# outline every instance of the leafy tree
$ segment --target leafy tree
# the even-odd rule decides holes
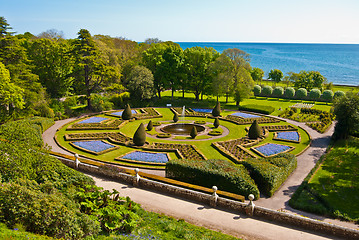
[[[337,139],[346,139],[352,134],[358,131],[359,127],[359,94],[349,94],[347,95],[335,100],[333,105],[334,107],[334,113],[336,117],[337,122],[335,128],[334,137]]]
[[[342,91],[339,90],[335,92],[333,98],[336,99],[344,96],[346,94]]]
[[[185,65],[187,76],[188,84],[189,84],[188,88],[194,93],[196,101],[199,101],[199,96],[205,92],[206,87],[208,87],[211,80],[210,74],[209,73],[209,69],[212,62],[214,62],[217,57],[219,57],[219,53],[215,50],[211,48],[191,47],[193,48],[188,48],[184,51],[185,61]]]
[[[303,99],[307,96],[307,90],[304,88],[299,88],[296,92],[296,96],[297,98],[302,100]]]
[[[322,96],[323,99],[328,102],[333,100],[333,98],[334,94],[332,90],[324,90]]]
[[[154,81],[152,72],[150,70],[143,66],[137,66],[132,69],[128,81],[126,85],[131,95],[131,99],[136,99],[141,101],[143,100],[147,100],[152,98],[154,94]]]
[[[12,32],[7,31],[12,29],[12,28],[7,22],[7,21],[4,17],[0,17],[0,38],[1,38],[12,35],[15,33],[13,32]]]
[[[309,98],[314,99],[312,100],[316,100],[319,99],[321,95],[321,91],[318,89],[312,89],[309,93]]]
[[[294,83],[295,88],[304,88],[308,90],[306,91],[309,91],[314,88],[322,89],[323,85],[324,84],[326,80],[319,72],[315,71],[309,71],[311,72],[304,71],[300,71],[297,78]]]
[[[262,93],[264,96],[268,96],[267,97],[272,95],[273,89],[271,86],[264,86],[262,89]]]
[[[59,31],[55,29],[50,29],[46,31],[41,33],[36,37],[41,38],[43,38],[55,40],[64,39],[64,33],[61,31]]]
[[[236,106],[239,106],[239,103],[245,99],[246,99],[253,95],[253,93],[252,91],[254,83],[250,75],[249,71],[248,71],[243,68],[239,70],[241,72],[237,74],[237,81],[235,81],[234,95],[234,99],[236,102]]]
[[[281,97],[284,93],[284,89],[282,87],[278,86],[273,90],[273,95],[277,97]]]
[[[78,37],[73,43],[73,48],[72,53],[75,57],[74,75],[76,79],[74,87],[75,87],[78,93],[83,92],[86,94],[87,100],[87,105],[88,109],[92,110],[90,94],[98,90],[107,83],[117,77],[115,69],[109,64],[109,60],[104,57],[100,52],[88,30],[82,28],[78,33]]]
[[[290,99],[291,97],[292,99],[295,95],[295,89],[291,87],[287,87],[285,90],[285,96]]]
[[[251,75],[253,80],[256,82],[258,82],[259,80],[260,84],[264,76],[264,71],[262,69],[258,68],[253,68],[251,71]]]
[[[63,96],[70,92],[72,86],[73,80],[72,74],[74,61],[72,56],[68,54],[70,47],[67,41],[63,40],[56,40],[52,38],[48,39],[46,38],[42,38],[33,41],[28,44],[28,51],[29,57],[35,67],[33,69],[33,73],[37,74],[41,83],[52,98],[58,98]]]
[[[145,144],[146,138],[146,133],[145,128],[143,123],[141,123],[135,133],[133,137],[133,141],[136,146],[143,146]]]
[[[283,75],[282,71],[281,71],[277,69],[274,69],[270,70],[270,71],[268,75],[269,79],[270,79],[276,83],[278,83],[282,80],[283,76]]]
[[[253,89],[254,94],[255,96],[259,96],[260,95],[262,90],[261,86],[257,85],[255,85]]]
[[[156,38],[147,38],[144,42],[145,44],[149,44],[150,45],[154,43],[162,43],[162,41],[160,39]]]

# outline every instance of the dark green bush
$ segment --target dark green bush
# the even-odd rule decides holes
[[[125,111],[123,111],[121,116],[123,120],[130,120],[132,117],[132,112],[129,104],[127,104],[124,110]]]
[[[239,106],[238,110],[254,112],[265,114],[270,114],[275,111],[275,108],[271,106],[259,105],[249,104],[247,105]]]
[[[257,85],[255,85],[253,89],[254,94],[255,96],[259,96],[260,95],[262,90],[261,86]]]
[[[260,126],[258,124],[257,120],[254,120],[248,131],[248,137],[251,139],[256,139],[262,136],[262,130]]]
[[[151,119],[147,125],[147,130],[150,131],[153,129],[153,124]]]
[[[220,101],[219,103],[218,101],[215,107],[214,107],[212,111],[212,115],[215,117],[219,117],[221,113]]]
[[[136,146],[143,146],[145,144],[146,138],[146,133],[145,128],[143,123],[141,123],[135,133],[133,137],[133,141]]]
[[[273,157],[268,158],[252,159],[247,159],[242,162],[244,166],[248,169],[250,175],[257,185],[261,193],[262,193],[269,197],[273,195],[276,190],[278,189],[291,173],[296,169],[297,163],[295,156],[291,154],[284,153]]]
[[[215,185],[220,190],[226,191],[242,195],[247,197],[250,194],[254,194],[255,198],[259,199],[259,191],[253,180],[250,177],[244,166],[240,165],[234,165],[228,161],[224,160],[198,160],[174,159],[166,163],[166,177],[193,184],[204,186],[210,188]]]
[[[100,112],[109,110],[113,109],[113,105],[114,106],[112,102],[110,102],[106,96],[103,96],[99,94],[92,94],[90,97],[91,100],[92,110],[96,112]]]
[[[179,118],[177,113],[174,113],[173,120],[174,122],[178,122]]]
[[[216,119],[215,117],[214,123],[215,124],[213,124],[215,128],[218,128],[220,124],[219,121],[218,116]]]
[[[196,126],[193,126],[191,131],[190,134],[191,138],[194,139],[195,139],[195,138],[197,135],[198,134]]]

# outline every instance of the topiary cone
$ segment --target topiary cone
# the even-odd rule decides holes
[[[122,111],[122,116],[121,116],[123,120],[130,120],[132,117],[132,112],[129,104],[127,104],[123,112]]]
[[[262,130],[260,126],[258,124],[257,120],[254,120],[254,121],[250,127],[248,133],[248,137],[251,139],[256,139],[262,136]]]
[[[176,122],[178,122],[179,118],[177,113],[175,113],[173,117],[173,121]]]
[[[196,127],[194,125],[193,127],[190,134],[191,138],[194,139],[197,135],[198,134],[197,131]]]
[[[133,137],[133,141],[136,146],[143,146],[145,144],[146,138],[146,133],[145,128],[143,123],[142,122],[136,131]]]
[[[216,117],[214,123],[214,128],[218,128],[220,124],[219,121],[218,117]]]
[[[219,117],[221,112],[220,103],[221,102],[217,102],[217,103],[213,110],[212,111],[212,115],[215,117]]]
[[[147,125],[147,130],[150,131],[153,129],[153,124],[151,119]]]

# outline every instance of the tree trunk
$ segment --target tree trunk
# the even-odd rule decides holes
[[[236,101],[236,105],[238,108],[239,104],[239,101]]]
[[[161,92],[160,88],[157,88],[157,91],[159,99],[161,99]]]
[[[219,96],[217,94],[217,103],[219,100]]]
[[[228,103],[229,94],[227,92],[226,95],[226,103]]]
[[[172,102],[174,99],[174,89],[172,87]]]

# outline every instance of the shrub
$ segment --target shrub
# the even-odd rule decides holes
[[[177,113],[174,113],[173,120],[174,122],[178,122],[179,118]]]
[[[250,127],[248,131],[248,137],[251,139],[256,139],[260,137],[261,137],[262,133],[262,129],[261,128],[258,124],[257,120],[254,120],[254,121]]]
[[[146,138],[146,133],[145,128],[143,123],[141,123],[135,133],[133,139],[133,141],[136,146],[143,146],[145,144]]]
[[[113,103],[115,107],[120,108],[124,108],[127,102],[129,102],[130,98],[130,94],[128,92],[124,92],[120,94],[114,94],[109,97],[109,101]]]
[[[291,87],[287,87],[285,90],[284,96],[285,95],[288,99],[289,97],[289,99],[294,97],[295,95],[295,89]]]
[[[313,100],[315,100],[319,99],[321,95],[321,91],[318,89],[312,89],[309,93],[309,98]]]
[[[193,123],[202,125],[206,123],[206,121],[204,120],[197,120]]]
[[[213,136],[218,136],[222,134],[222,131],[218,129],[216,129],[211,131],[207,134]]]
[[[261,105],[249,104],[247,105],[239,106],[238,110],[254,112],[265,114],[270,114],[275,111],[275,108],[271,106]]]
[[[213,126],[214,124],[214,128],[218,128],[220,124],[219,121],[218,117],[216,118],[215,118],[214,122]]]
[[[304,88],[299,88],[296,92],[295,94],[298,99],[304,99],[307,95],[307,90]]]
[[[213,108],[212,113],[213,116],[216,117],[220,116],[221,113],[220,102],[217,102],[216,106]]]
[[[158,133],[157,136],[159,138],[167,138],[171,137],[171,134],[169,133]]]
[[[333,98],[335,99],[345,96],[345,93],[342,91],[339,90],[335,92]]]
[[[264,86],[262,89],[262,95],[267,96],[271,96],[273,91],[272,87],[270,86]]]
[[[260,95],[262,90],[261,86],[257,85],[255,85],[253,89],[254,94],[255,96],[259,96]]]
[[[273,95],[277,97],[281,97],[283,95],[284,91],[282,87],[278,86],[273,90]]]
[[[323,99],[328,102],[332,101],[334,95],[332,90],[324,90],[322,96]]]
[[[127,104],[123,112],[122,111],[122,116],[121,116],[123,120],[130,120],[132,117],[132,112],[129,104]]]
[[[191,138],[193,139],[197,136],[198,132],[197,134],[197,130],[196,126],[193,126],[191,131],[190,134]]]
[[[262,193],[269,197],[273,195],[276,190],[278,189],[291,173],[296,169],[297,163],[295,156],[291,154],[282,153],[276,156],[268,158],[252,159],[247,159],[242,162],[244,166],[248,169],[250,175],[257,185],[261,193]]]
[[[113,103],[109,101],[108,101],[107,97],[105,97],[99,94],[92,94],[90,98],[91,100],[92,110],[96,112],[100,112],[110,110],[113,108]]]
[[[246,196],[250,194],[254,194],[255,198],[259,199],[259,191],[253,180],[250,177],[247,171],[243,165],[234,165],[228,161],[224,160],[216,160],[212,159],[208,160],[200,160],[174,159],[166,163],[166,177],[172,178],[177,180],[210,188],[215,185],[220,190],[226,191],[239,194]]]
[[[150,131],[153,129],[153,124],[151,119],[147,125],[147,130]]]

